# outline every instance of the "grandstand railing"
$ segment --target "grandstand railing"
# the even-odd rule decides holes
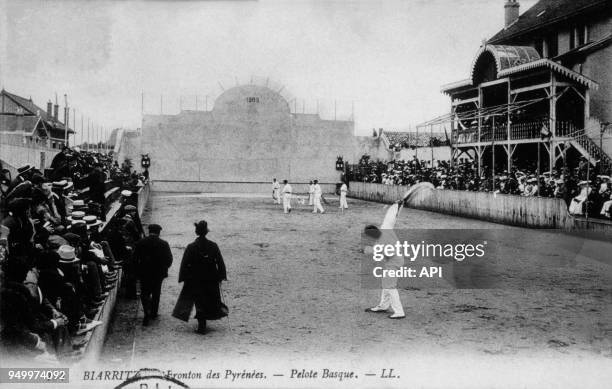
[[[549,122],[548,118],[534,120],[510,124],[510,137],[508,140],[508,128],[506,124],[496,125],[494,130],[491,125],[481,125],[480,138],[478,140],[478,129],[473,127],[460,131],[453,132],[453,144],[459,144],[485,142],[516,140],[541,139],[544,131],[548,130],[549,126]],[[567,121],[557,121],[555,131],[556,137],[569,137],[578,131],[578,127],[574,123]]]

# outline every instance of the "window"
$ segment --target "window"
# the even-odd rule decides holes
[[[551,34],[545,37],[543,41],[543,45],[544,49],[543,53],[543,57],[547,58],[551,58],[557,56],[558,54],[558,37],[556,33],[551,33]]]
[[[247,103],[259,103],[259,97],[247,97]]]
[[[580,25],[574,26],[570,32],[570,50],[583,45],[588,42],[588,33],[589,35],[588,25]]]

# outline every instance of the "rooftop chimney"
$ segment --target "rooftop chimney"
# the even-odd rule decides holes
[[[53,116],[55,121],[58,121],[59,105],[56,103],[54,106],[54,111]]]
[[[520,5],[518,0],[507,0],[504,7],[505,9],[505,28],[509,27],[512,24],[519,18],[519,13]]]
[[[49,118],[53,116],[53,105],[51,100],[49,100],[47,104],[47,114]]]

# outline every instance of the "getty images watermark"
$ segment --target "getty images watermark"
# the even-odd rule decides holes
[[[375,266],[373,270],[373,276],[377,278],[392,277],[408,277],[406,278],[436,277],[443,278],[443,266],[426,266],[414,267],[402,266],[398,267],[385,265],[395,258],[403,257],[404,261],[416,262],[419,259],[425,259],[440,258],[451,259],[460,262],[466,259],[484,257],[487,241],[475,244],[447,244],[427,242],[423,240],[419,243],[412,243],[397,240],[394,244],[374,243],[372,246],[372,260],[375,262],[381,262],[380,266]]]
[[[589,249],[585,244],[598,246],[597,242],[586,240],[584,236],[567,234],[559,231],[546,231],[547,239],[535,238],[529,231],[502,226],[498,229],[406,229],[380,230],[380,234],[362,234],[361,241],[363,253],[361,264],[361,278],[363,288],[379,289],[386,280],[393,279],[399,289],[434,289],[447,288],[470,289],[513,289],[536,288],[549,282],[543,275],[543,269],[553,270],[557,276],[571,278],[576,270],[577,257]],[[601,261],[605,272],[609,272],[612,268],[603,256]],[[597,252],[598,247],[589,250]]]

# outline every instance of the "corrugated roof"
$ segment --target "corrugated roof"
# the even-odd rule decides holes
[[[612,0],[541,0],[518,17],[515,22],[508,27],[501,30],[487,42],[492,44],[509,43],[506,41],[532,31],[540,29],[565,20],[569,18],[599,9],[612,7]]]

